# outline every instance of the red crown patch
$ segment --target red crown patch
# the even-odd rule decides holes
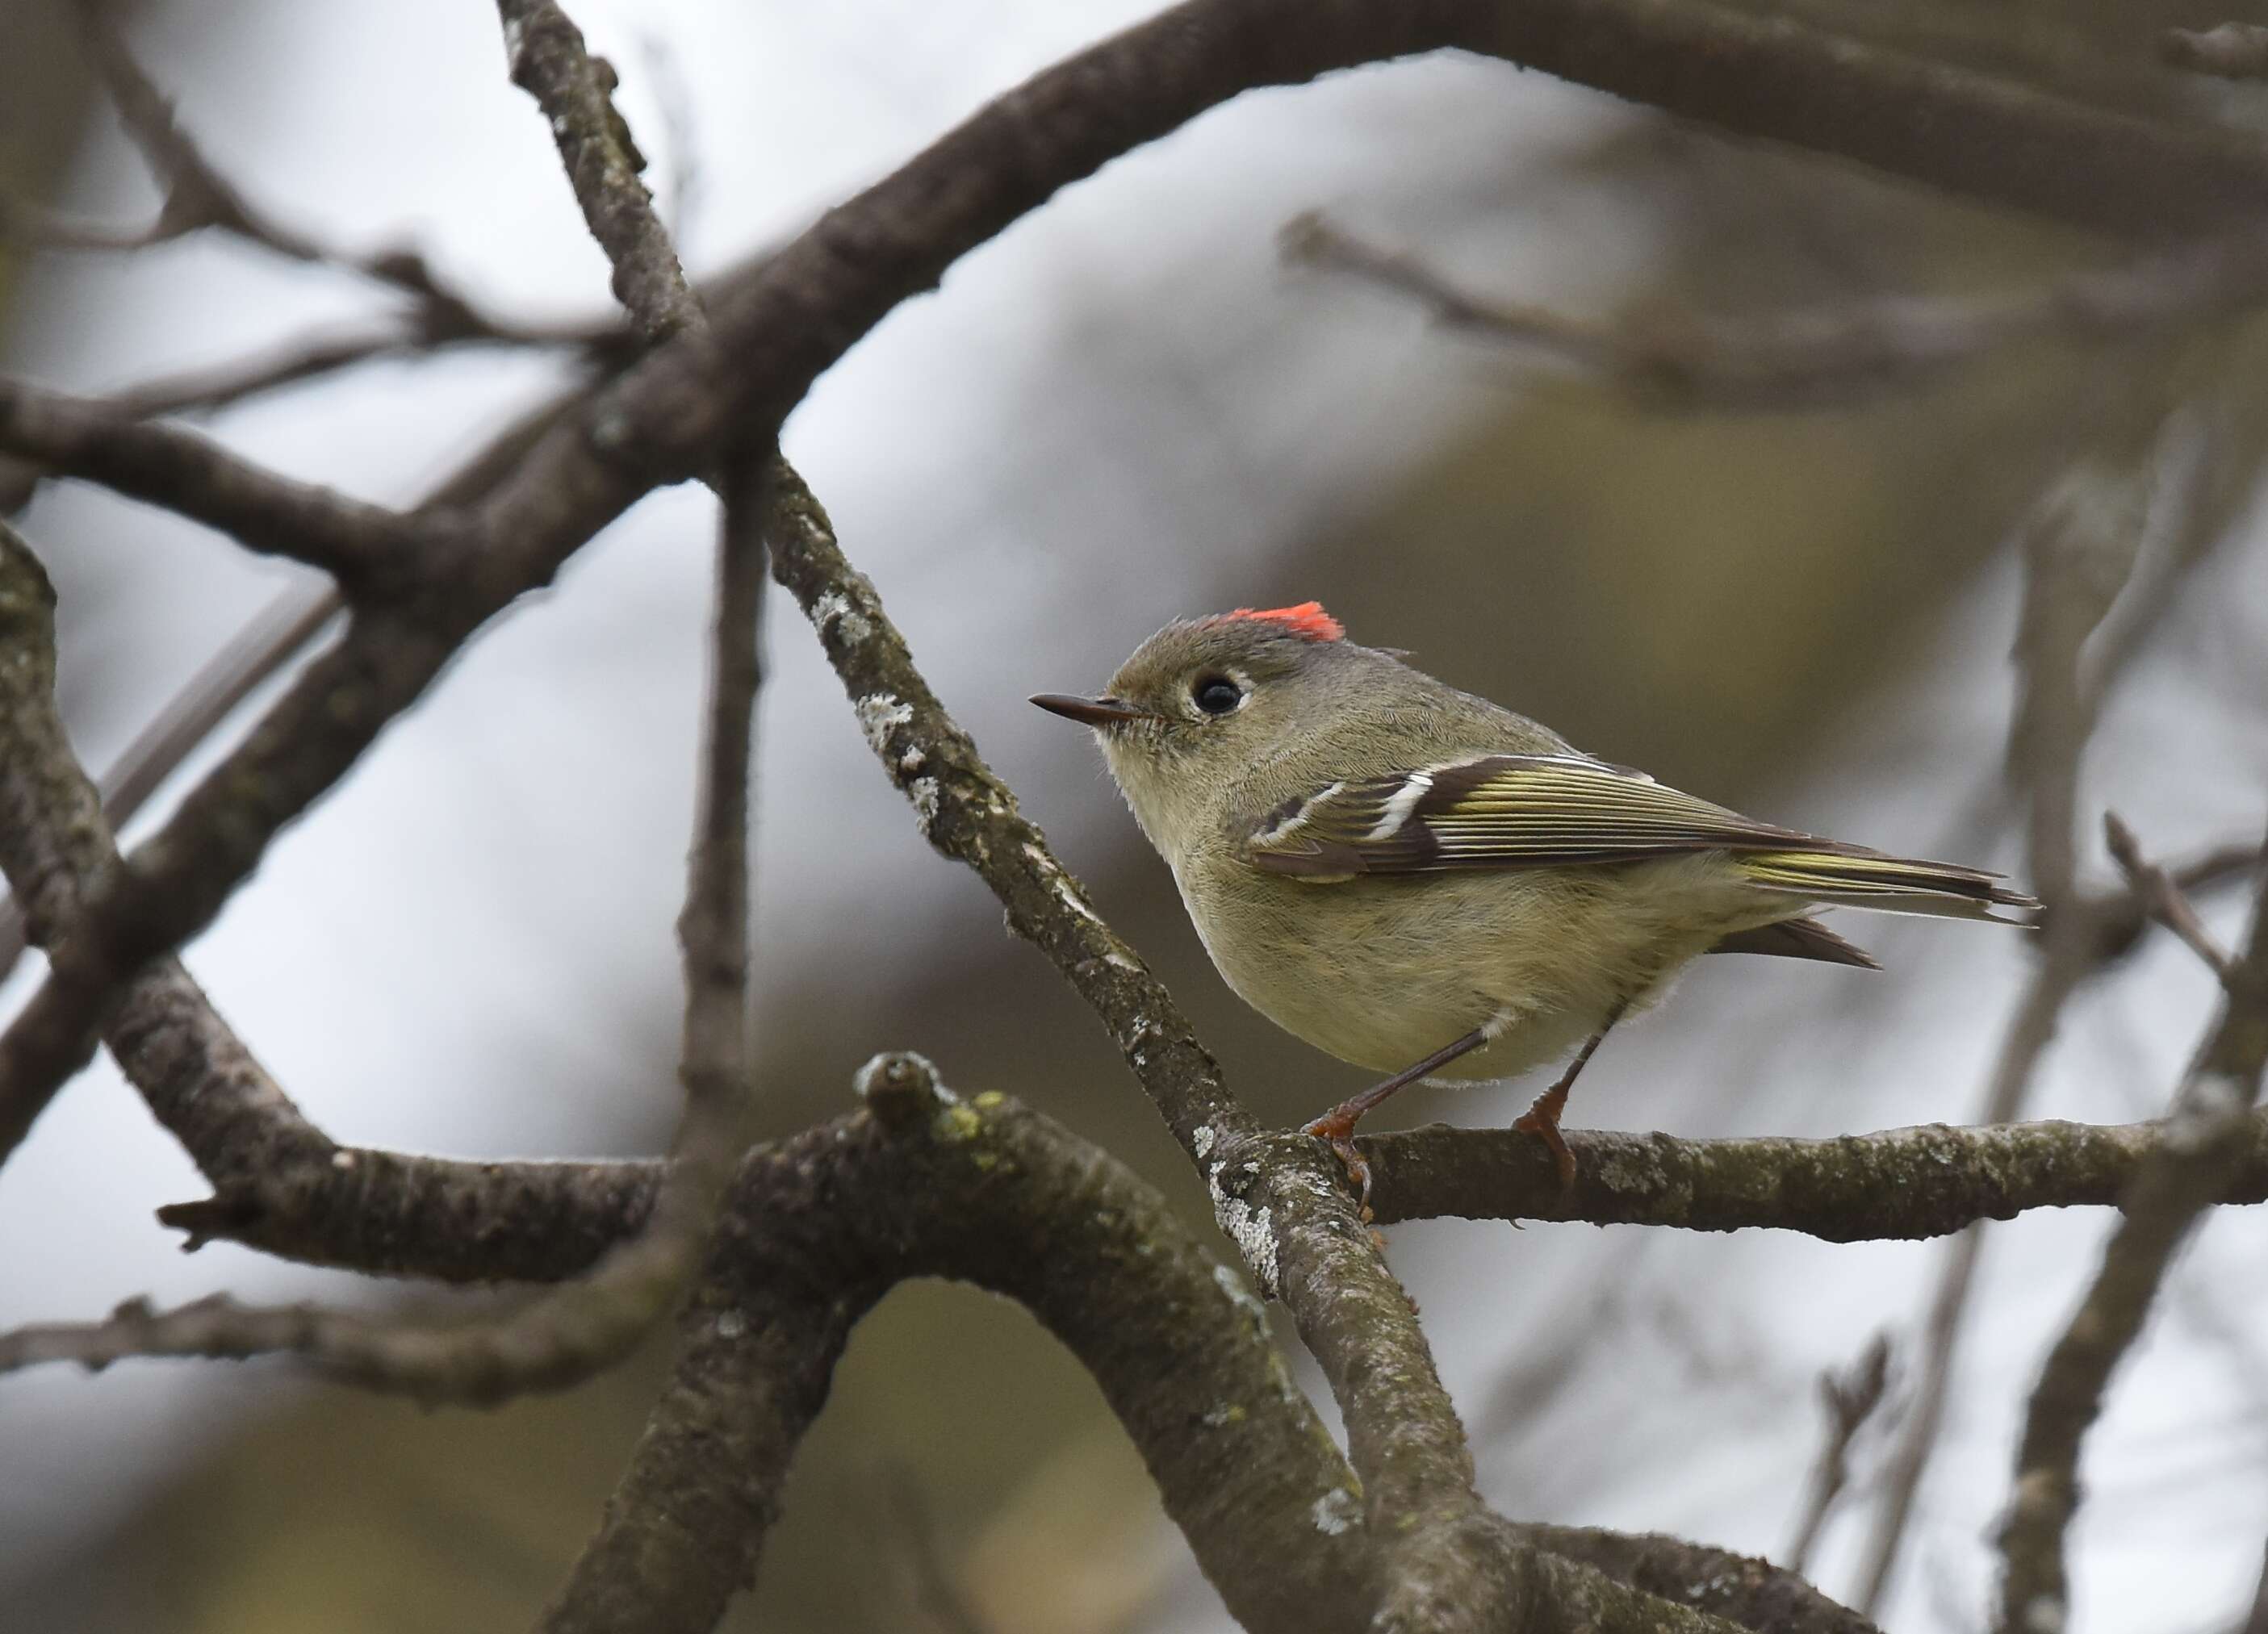
[[[1217,616],[1219,622],[1248,620],[1265,621],[1280,626],[1288,632],[1311,641],[1328,642],[1342,640],[1345,632],[1341,622],[1328,614],[1319,601],[1312,600],[1280,608],[1259,610],[1243,607]]]

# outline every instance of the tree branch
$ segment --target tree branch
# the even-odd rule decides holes
[[[753,701],[759,681],[757,622],[764,563],[757,508],[741,497],[725,522],[707,754],[687,904],[681,925],[688,984],[682,1071],[688,1104],[661,1186],[638,1230],[608,1252],[585,1277],[560,1285],[504,1320],[448,1327],[365,1317],[306,1306],[258,1311],[217,1298],[160,1315],[137,1304],[92,1327],[55,1326],[22,1330],[0,1345],[0,1368],[70,1358],[96,1367],[126,1354],[242,1357],[281,1351],[298,1355],[331,1377],[423,1400],[490,1403],[529,1389],[557,1388],[578,1380],[625,1353],[681,1294],[745,1136],[747,1104],[747,791]]]
[[[444,603],[428,622],[384,610],[364,612],[332,648],[312,663],[247,740],[188,795],[164,829],[97,886],[63,940],[51,949],[48,977],[0,1037],[0,1161],[4,1161],[63,1082],[89,1059],[96,1031],[114,1012],[124,985],[150,962],[177,947],[208,924],[259,861],[272,836],[339,780],[387,723],[409,705],[469,633],[477,602]]]
[[[1372,1620],[1373,1534],[1366,1530],[1361,1489],[1283,1367],[1259,1301],[1182,1226],[1156,1190],[1062,1127],[996,1094],[957,1100],[918,1056],[879,1056],[859,1076],[867,1110],[754,1155],[741,1174],[703,1284],[682,1319],[681,1359],[593,1542],[545,1616],[546,1634],[639,1627],[666,1634],[706,1630],[754,1571],[796,1446],[823,1403],[829,1375],[855,1323],[896,1283],[918,1275],[967,1280],[1022,1302],[1081,1359],[1140,1450],[1172,1515],[1239,1623],[1259,1633],[1395,1626]],[[1786,1634],[1873,1634],[1866,1623],[1767,1564],[1678,1541],[1493,1521],[1484,1547],[1505,1562],[1518,1600],[1492,1612],[1528,1610],[1529,1634],[1729,1634],[1736,1626]]]
[[[1701,313],[1657,313],[1598,323],[1469,291],[1414,254],[1377,246],[1312,211],[1286,224],[1280,238],[1286,260],[1357,277],[1415,302],[1443,328],[1536,351],[1602,375],[1641,398],[1674,407],[1780,408],[1847,402],[1923,382],[2018,342],[2048,338],[2102,342],[2235,315],[2268,298],[2268,238],[2223,237],[2110,267],[2064,273],[2036,288],[1999,295],[1958,298],[1893,295],[1756,317],[1721,318]]]
[[[646,162],[610,99],[618,81],[610,63],[586,52],[581,33],[554,0],[498,0],[512,80],[536,99],[550,124],[585,222],[612,266],[614,293],[651,342],[698,324],[700,311],[683,278],[677,256],[640,176]]]
[[[2120,1204],[2124,1218],[2106,1245],[2099,1271],[2066,1330],[2051,1351],[2029,1402],[2016,1460],[2014,1498],[1999,1539],[2006,1564],[1998,1626],[2006,1634],[2065,1627],[2069,1615],[2063,1536],[2080,1498],[2077,1468],[2083,1439],[2099,1415],[2111,1373],[2139,1336],[2171,1259],[2205,1211],[2222,1196],[2258,1131],[2252,1112],[2268,1063],[2268,878],[2264,878],[2248,948],[2222,975],[2226,996],[2220,1017],[2177,1091],[2166,1140],[2136,1174]]]
[[[728,423],[769,437],[817,377],[897,304],[936,284],[952,262],[1065,186],[1247,89],[1303,82],[1359,63],[1454,47],[1495,55],[1723,128],[1856,159],[1913,179],[2088,224],[2151,233],[2187,229],[2221,231],[2268,208],[2268,157],[2246,137],[2092,108],[2033,87],[1859,42],[1803,22],[1686,0],[1446,0],[1380,8],[1351,0],[1192,0],[1034,77],[717,294],[713,345],[681,339],[594,395],[575,426],[541,445],[494,499],[489,515],[497,535],[523,541],[531,557],[555,562],[653,483],[686,476]]]
[[[1381,1224],[1432,1217],[1666,1226],[1700,1231],[1787,1229],[1829,1241],[1914,1240],[1951,1234],[1984,1219],[2007,1219],[2036,1209],[2111,1204],[2176,1136],[2169,1122],[2111,1126],[2045,1122],[1969,1127],[1930,1125],[1817,1140],[1774,1137],[1693,1141],[1661,1133],[1566,1132],[1580,1165],[1576,1184],[1562,1196],[1549,1157],[1519,1130],[1428,1128],[1357,1139],[1374,1167],[1373,1210]],[[2214,1199],[2232,1203],[2268,1202],[2268,1116],[2248,1123],[2238,1159]]]
[[[2235,962],[2203,924],[2184,890],[2170,871],[2146,859],[2132,830],[2114,812],[2104,816],[2107,846],[2149,916],[2166,926],[2225,983],[2230,981]]]
[[[2027,576],[2015,646],[2021,687],[2004,756],[2007,777],[2026,794],[2026,856],[2034,891],[2044,903],[2033,971],[2003,1034],[1978,1121],[2005,1125],[2021,1115],[2039,1062],[2055,1037],[2065,1008],[2113,943],[2103,937],[2077,883],[2078,804],[2081,762],[2108,693],[2102,685],[2089,686],[2084,660],[2088,644],[2132,580],[2147,520],[2149,489],[2130,447],[2075,458],[2041,497],[2019,529]],[[1981,1226],[1950,1245],[1925,1320],[1919,1375],[1901,1435],[1884,1468],[1874,1527],[1867,1542],[1858,1604],[1871,1615],[1878,1607],[1896,1566],[1918,1492],[1936,1445],[1984,1244]],[[2154,467],[2162,424],[2140,460]]]
[[[182,427],[147,423],[100,401],[77,398],[17,380],[0,379],[0,449],[61,475],[87,480],[213,527],[254,551],[303,563],[333,574],[350,593],[367,594],[422,564],[416,527],[395,512],[268,471],[239,458],[198,432]]]
[[[1861,1353],[1846,1368],[1823,1371],[1819,1380],[1819,1397],[1826,1417],[1825,1432],[1794,1537],[1786,1554],[1792,1572],[1806,1572],[1821,1534],[1848,1483],[1851,1449],[1860,1431],[1883,1403],[1891,1378],[1892,1351],[1888,1332],[1878,1332]]]
[[[942,1089],[919,1056],[878,1056],[859,1076],[867,1109],[754,1155],[740,1178],[701,1286],[682,1319],[681,1359],[596,1537],[542,1622],[553,1634],[624,1627],[705,1631],[754,1571],[794,1446],[819,1410],[850,1329],[888,1288],[910,1277],[943,1276],[973,1282],[1022,1302],[1079,1357],[1140,1448],[1174,1517],[1236,1616],[1252,1629],[1359,1629],[1366,1623],[1366,1542],[1359,1488],[1274,1351],[1261,1304],[1179,1222],[1156,1190],[1062,1127],[994,1094],[963,1102]]]

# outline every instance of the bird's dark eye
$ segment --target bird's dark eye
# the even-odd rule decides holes
[[[1191,696],[1199,709],[1208,715],[1221,716],[1233,711],[1242,701],[1245,693],[1234,681],[1219,675],[1201,676],[1192,683]]]

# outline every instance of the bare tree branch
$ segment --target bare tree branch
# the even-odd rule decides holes
[[[2063,1535],[2080,1498],[2077,1468],[2083,1439],[2099,1414],[2111,1373],[2138,1336],[2174,1254],[2240,1164],[2257,1122],[2250,1115],[2268,1060],[2268,879],[2264,879],[2248,948],[2222,976],[2227,996],[2220,1017],[2177,1091],[2166,1142],[2138,1171],[2120,1203],[2124,1218],[2107,1244],[2097,1276],[2048,1357],[2029,1402],[2016,1460],[2014,1498],[1999,1540],[2006,1564],[1998,1626],[2006,1634],[2065,1626],[2069,1614]]]
[[[55,1327],[22,1331],[0,1346],[0,1367],[73,1356],[94,1366],[127,1353],[241,1356],[290,1350],[336,1378],[429,1401],[493,1402],[526,1389],[562,1387],[623,1355],[683,1292],[735,1158],[746,1141],[747,783],[763,555],[755,489],[736,493],[723,530],[712,708],[691,878],[681,927],[688,993],[682,1070],[688,1104],[664,1182],[638,1232],[608,1252],[585,1278],[563,1285],[501,1321],[439,1327],[298,1306],[264,1312],[212,1299],[161,1316],[135,1306],[89,1330]]]
[[[2162,924],[2195,953],[2225,984],[2231,979],[2234,961],[2203,924],[2181,886],[2166,868],[2148,861],[2143,855],[2136,835],[2115,813],[2105,814],[2105,828],[2108,848],[2151,916]]]
[[[0,378],[0,449],[62,475],[99,483],[126,496],[161,506],[228,534],[250,549],[304,563],[335,575],[350,592],[400,577],[420,566],[415,527],[393,512],[259,468],[191,429],[144,422],[100,401],[80,398]]]
[[[1462,46],[1746,134],[1771,137],[2083,223],[2154,233],[2187,227],[2221,229],[2268,206],[2268,158],[2245,138],[2097,109],[1984,74],[1905,56],[1800,22],[1689,0],[1669,6],[1642,0],[1446,0],[1388,8],[1292,0],[1192,0],[1036,76],[827,218],[711,301],[715,342],[670,344],[594,396],[571,433],[563,431],[534,451],[488,507],[493,531],[555,562],[655,482],[683,478],[727,422],[770,436],[810,383],[903,298],[933,286],[951,262],[1062,188],[1239,92],[1394,56]],[[605,473],[590,469],[593,445],[610,460]]]
[[[1060,1126],[996,1094],[957,1100],[917,1056],[880,1056],[859,1075],[867,1110],[751,1157],[702,1284],[682,1321],[681,1359],[593,1542],[541,1624],[550,1634],[638,1626],[664,1634],[707,1630],[754,1569],[796,1445],[823,1402],[828,1378],[853,1325],[895,1283],[917,1275],[966,1279],[1021,1301],[1082,1359],[1141,1451],[1174,1518],[1239,1623],[1258,1632],[1373,1629],[1374,1533],[1366,1528],[1361,1490],[1283,1367],[1258,1301],[1186,1231],[1154,1189]],[[1484,1547],[1505,1560],[1521,1598],[1506,1608],[1533,1634],[1729,1634],[1737,1627],[1790,1634],[1873,1634],[1867,1624],[1766,1564],[1678,1541],[1494,1521]],[[1192,1435],[1190,1404],[1204,1403]]]
[[[1793,1570],[1668,1536],[1527,1523],[1515,1527],[1523,1537],[1550,1554],[1582,1563],[1641,1591],[1689,1605],[1762,1634],[1876,1634],[1867,1619],[1820,1594]]]
[[[409,298],[417,305],[421,325],[439,334],[506,334],[512,326],[481,314],[468,298],[442,282],[421,253],[404,248],[357,254],[327,243],[261,209],[206,157],[202,146],[179,120],[174,107],[136,60],[114,21],[114,0],[77,0],[76,7],[87,54],[121,114],[127,133],[167,193],[158,223],[145,234],[119,236],[107,247],[136,248],[199,230],[217,228],[285,260],[342,269]]]
[[[2094,968],[2105,942],[2092,933],[2077,872],[2078,795],[2082,760],[2108,691],[2088,686],[2083,661],[2088,639],[2110,613],[2135,570],[2147,518],[2147,493],[2127,451],[2114,449],[2076,459],[2047,490],[2023,525],[2021,538],[2027,573],[2015,647],[2021,689],[2005,752],[2008,777],[2026,796],[2026,852],[2033,890],[2043,903],[2036,965],[2002,1037],[1979,1122],[2005,1125],[2021,1115],[2038,1064],[2054,1038],[2066,1006]],[[1984,1242],[1980,1224],[1951,1246],[1928,1307],[1920,1347],[1919,1377],[1899,1439],[1883,1469],[1874,1524],[1867,1541],[1857,1604],[1871,1616],[1878,1609],[1899,1557],[1917,1495],[1937,1443]],[[2154,473],[2157,444],[2144,457]]]
[[[1288,223],[1280,239],[1287,260],[1353,276],[1414,301],[1446,328],[1531,350],[1602,375],[1642,397],[1670,406],[1732,408],[1812,406],[1910,387],[2018,342],[2051,338],[2102,342],[2230,316],[2268,298],[2268,238],[2225,239],[2138,257],[2123,266],[2066,273],[2036,289],[1990,297],[1947,298],[1891,296],[1757,318],[1720,318],[1702,313],[1656,313],[1597,322],[1468,291],[1418,255],[1371,243],[1315,211]]]
[[[1851,1447],[1859,1432],[1884,1401],[1890,1376],[1891,1349],[1888,1333],[1878,1333],[1861,1354],[1845,1369],[1826,1371],[1819,1380],[1819,1394],[1826,1419],[1826,1430],[1801,1516],[1786,1557],[1791,1572],[1804,1574],[1820,1535],[1847,1483]]]
[[[2080,909],[2092,920],[2091,933],[2097,966],[2109,964],[2130,953],[2156,918],[2145,894],[2132,887],[2085,901]],[[2220,888],[2246,879],[2263,865],[2263,848],[2252,843],[2220,846],[2164,871],[2174,887],[2186,896]]]
[[[145,381],[112,394],[106,401],[122,414],[141,417],[214,413],[276,391],[323,379],[364,364],[396,358],[417,359],[467,347],[574,349],[602,362],[621,353],[624,333],[618,322],[524,326],[510,331],[440,332],[421,316],[408,323],[313,331],[277,343],[272,348],[221,364]]]
[[[1362,1628],[1370,1594],[1360,1490],[1283,1367],[1258,1301],[1182,1226],[1154,1189],[1065,1130],[994,1094],[963,1101],[943,1091],[918,1056],[878,1056],[859,1076],[867,1110],[763,1151],[743,1171],[700,1289],[683,1315],[677,1377],[659,1402],[600,1529],[541,1623],[553,1634],[625,1627],[705,1631],[754,1569],[794,1448],[825,1399],[828,1380],[853,1325],[898,1280],[939,1274],[974,1282],[1020,1300],[1080,1357],[1143,1453],[1172,1513],[1235,1615],[1253,1629]]]
[[[675,253],[640,176],[646,162],[610,99],[618,81],[610,63],[586,52],[580,31],[553,0],[498,0],[512,80],[536,99],[550,123],[586,223],[614,269],[614,293],[651,342],[697,324],[700,312],[687,286]]]
[[[1381,1224],[1440,1218],[1663,1226],[1705,1231],[1785,1228],[1832,1241],[1923,1240],[2043,1208],[2111,1206],[2168,1136],[2162,1122],[2117,1126],[2047,1122],[1962,1129],[1936,1125],[1812,1141],[1771,1137],[1690,1141],[1666,1135],[1567,1130],[1586,1167],[1572,1196],[1559,1196],[1554,1174],[1513,1131],[1439,1127],[1360,1137],[1381,1169],[1374,1201]],[[326,1157],[270,1193],[250,1189],[161,1210],[161,1220],[202,1240],[230,1240],[306,1263],[437,1280],[555,1280],[575,1274],[644,1218],[661,1171],[656,1161],[470,1163],[325,1145]],[[2243,1164],[2219,1201],[2231,1204],[2268,1202],[2268,1117],[2257,1121]],[[483,1223],[477,1242],[464,1236],[468,1219]]]
[[[1551,1160],[1516,1130],[1426,1128],[1357,1139],[1377,1167],[1373,1204],[1381,1223],[1434,1217],[1661,1226],[1692,1230],[1788,1229],[1830,1241],[1918,1240],[1959,1233],[1982,1219],[2006,1219],[2042,1207],[2110,1206],[2174,1135],[2167,1122],[2117,1126],[2043,1122],[1962,1128],[1932,1125],[1812,1141],[1780,1137],[1694,1141],[1660,1133],[1566,1131],[1580,1167],[1575,1184],[1562,1195]],[[2268,1202],[2268,1118],[2249,1124],[2241,1160],[2215,1201]]]
[[[188,796],[167,826],[97,887],[63,940],[51,950],[48,977],[0,1037],[0,1159],[4,1159],[59,1086],[92,1053],[94,1033],[116,1006],[123,985],[153,960],[177,947],[208,923],[254,868],[274,835],[335,784],[387,723],[412,703],[483,615],[479,602],[460,600],[438,608],[430,623],[380,608],[355,620],[337,644],[310,664],[251,736]]]

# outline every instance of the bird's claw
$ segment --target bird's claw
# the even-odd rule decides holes
[[[1366,1225],[1373,1218],[1370,1203],[1372,1182],[1372,1167],[1352,1142],[1353,1121],[1329,1114],[1301,1127],[1301,1133],[1324,1140],[1338,1158],[1357,1188],[1359,1218]]]
[[[1542,1140],[1552,1159],[1558,1175],[1562,1196],[1573,1192],[1578,1173],[1578,1167],[1575,1158],[1565,1140],[1556,1119],[1546,1117],[1533,1108],[1514,1122],[1513,1127],[1517,1130],[1531,1134]]]

